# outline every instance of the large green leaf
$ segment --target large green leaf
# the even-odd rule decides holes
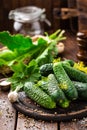
[[[24,50],[30,48],[32,45],[32,41],[30,37],[24,37],[23,35],[19,34],[12,35],[7,31],[2,31],[4,32],[0,32],[0,41],[3,45],[7,46],[10,50],[14,51],[15,49],[20,50]]]

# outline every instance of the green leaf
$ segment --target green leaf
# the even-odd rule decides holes
[[[50,35],[49,38],[54,39],[58,37],[58,35],[61,31],[59,28],[58,30]]]
[[[48,47],[39,57],[37,57],[36,61],[38,64],[40,66],[47,63],[51,63],[53,61],[53,57],[52,52]]]
[[[41,75],[39,71],[39,68],[37,62],[34,60],[32,60],[27,67],[27,72],[29,76],[28,80],[31,81],[35,82],[36,81],[38,80]]]
[[[23,85],[26,80],[35,82],[39,79],[41,75],[40,74],[38,64],[39,66],[43,64],[52,62],[54,58],[57,55],[56,44],[59,43],[57,42],[62,40],[66,37],[63,37],[63,35],[64,31],[58,31],[49,37],[48,35],[44,38],[39,38],[36,43],[38,44],[34,45],[31,38],[30,37],[26,37],[20,34],[12,35],[8,32],[4,31],[2,32],[0,32],[0,42],[5,46],[7,46],[10,52],[7,54],[4,53],[0,59],[1,63],[0,64],[1,65],[7,64],[6,65],[11,67],[12,71],[14,72],[12,77],[10,79],[12,83],[12,89],[17,89],[19,92],[19,89],[23,87]],[[28,61],[28,62],[25,61],[29,60]]]
[[[24,37],[23,35],[19,34],[12,35],[8,32],[6,31],[2,31],[4,32],[0,32],[0,41],[3,45],[7,46],[10,50],[14,51],[15,49],[20,50],[24,50],[29,49],[32,45],[32,41],[30,37]]]
[[[47,44],[47,40],[43,39],[44,38],[39,38],[37,42],[38,42],[38,45],[42,44],[45,45]]]
[[[4,60],[8,61],[12,60],[17,57],[17,53],[10,50],[4,50],[0,52],[0,58],[2,58]]]
[[[3,59],[0,58],[0,67],[4,65],[7,65],[7,62]]]
[[[20,83],[24,84],[25,81],[31,81],[35,82],[40,78],[41,74],[40,74],[38,65],[35,60],[33,60],[27,65],[26,65],[22,62],[21,61],[11,66],[11,70],[12,69],[14,73],[12,77],[11,76],[9,80],[11,81],[12,85],[12,89],[14,89],[15,87],[15,90],[17,86],[18,88],[18,84]],[[19,89],[19,88],[16,89],[20,90]]]
[[[13,71],[14,72],[18,73],[19,72],[23,72],[25,70],[26,66],[23,62],[19,61],[21,62],[17,62],[12,65],[11,68]]]
[[[2,65],[6,64],[7,66],[11,66],[15,63],[13,62],[26,61],[24,60],[29,59],[29,61],[33,59],[34,57],[34,59],[38,57],[37,56],[41,54],[43,50],[47,47],[47,41],[42,38],[39,38],[37,42],[37,45],[35,45],[33,44],[31,39],[30,37],[26,37],[20,34],[12,35],[8,32],[4,31],[2,32],[0,32],[0,40],[3,44],[4,45],[8,47],[8,50],[6,50],[2,52],[0,52],[0,57],[1,61],[3,61],[0,65]]]
[[[12,92],[13,91],[16,90],[17,92],[21,90],[22,88],[23,90],[24,84],[22,82],[18,82],[18,81],[14,79],[15,80],[11,79],[8,79],[8,81],[12,82],[11,87]]]

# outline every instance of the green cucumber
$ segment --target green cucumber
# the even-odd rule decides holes
[[[78,95],[79,99],[84,100],[86,100],[87,102],[87,83],[77,82],[75,81],[73,82],[78,92]]]
[[[67,97],[68,99],[73,100],[74,100],[78,98],[78,94],[76,89],[69,77],[63,67],[61,62],[57,63],[54,63],[53,68],[54,73],[58,82],[60,87],[63,91]]]
[[[65,60],[60,62],[64,63],[62,64],[66,64],[70,66],[74,66],[74,62],[75,63],[73,60]]]
[[[69,105],[69,101],[66,97],[63,91],[61,90],[55,77],[54,74],[50,74],[49,76],[48,74],[48,90],[50,94],[49,95],[53,98],[54,98],[58,105],[64,108],[67,108]]]
[[[45,64],[41,66],[40,67],[40,72],[42,76],[47,76],[52,73],[53,73],[53,63],[49,63]],[[74,65],[74,61],[72,60],[67,60],[63,61],[60,61],[65,64],[66,63],[68,65],[73,66]]]
[[[48,95],[43,91],[35,84],[31,82],[26,82],[24,85],[24,90],[27,96],[36,102],[36,103],[45,108],[52,109],[56,107],[56,103],[52,100],[50,96]]]
[[[87,83],[87,74],[81,71],[76,69],[76,68],[69,66],[65,64],[63,64],[63,67],[67,73],[71,80],[82,82]]]
[[[51,73],[53,73],[53,63],[49,63],[42,65],[40,68],[40,72],[42,76],[47,76]]]
[[[55,74],[49,74],[47,78],[40,81],[38,82],[40,83],[38,83],[41,88],[50,96],[51,96],[52,99],[56,102],[57,102],[57,104],[63,108],[65,108],[69,106],[69,102],[66,97],[63,91],[59,88],[58,83],[54,75]]]

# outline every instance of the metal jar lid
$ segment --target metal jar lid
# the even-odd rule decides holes
[[[9,13],[9,19],[12,19],[18,22],[23,22],[21,23],[27,22],[25,23],[31,22],[35,20],[41,19],[40,18],[43,14],[45,11],[45,9],[43,9],[33,6],[27,6],[25,7],[18,8],[14,10],[11,10]],[[45,14],[43,18],[45,19]]]

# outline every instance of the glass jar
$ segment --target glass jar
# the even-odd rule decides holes
[[[46,19],[46,15],[44,14],[45,10],[46,9],[42,9],[34,6],[25,6],[27,7],[23,7],[15,9],[16,10],[11,10],[9,13],[9,19],[13,19],[14,20],[13,27],[13,33],[20,33],[26,35],[34,36],[35,35],[43,34],[44,32],[43,21],[47,21]]]

